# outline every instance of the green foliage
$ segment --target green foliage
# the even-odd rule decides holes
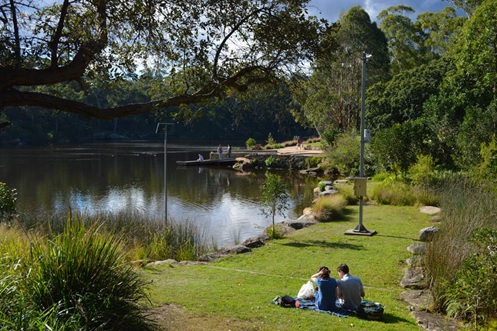
[[[494,134],[490,143],[486,144],[487,143],[482,143],[480,149],[480,153],[482,160],[478,170],[478,174],[480,178],[487,180],[497,180],[497,147],[496,138],[495,134]]]
[[[323,192],[326,186],[326,183],[322,181],[321,180],[318,184],[318,188],[320,192]]]
[[[322,222],[326,222],[343,219],[344,215],[344,209],[347,204],[347,199],[340,194],[335,194],[330,196],[320,197],[313,203],[312,209],[315,214],[318,221]]]
[[[439,184],[440,199],[443,221],[438,226],[439,230],[428,248],[426,263],[427,276],[431,281],[431,290],[438,306],[434,308],[444,309],[451,314],[473,319],[473,323],[480,323],[489,317],[489,313],[495,314],[495,300],[495,280],[495,240],[496,236],[495,213],[497,206],[497,199],[495,193],[486,189],[478,183],[458,175],[447,178]],[[487,307],[492,303],[493,312],[487,311]]]
[[[266,178],[264,183],[261,187],[262,194],[261,201],[261,211],[265,217],[272,217],[272,234],[275,234],[275,218],[276,214],[285,215],[284,213],[288,206],[289,195],[288,195],[285,182],[283,180],[280,176],[267,172],[266,173]]]
[[[248,138],[245,143],[245,144],[248,150],[249,149],[253,149],[256,144],[256,140],[253,138]]]
[[[73,220],[69,218],[64,233],[54,236],[50,241],[46,238],[34,236],[30,239],[29,251],[18,251],[12,256],[10,264],[3,265],[1,270],[4,277],[0,282],[0,290],[7,294],[0,297],[0,306],[6,307],[4,319],[0,319],[1,328],[9,329],[14,326],[18,329],[34,329],[44,324],[43,329],[72,330],[150,330],[152,325],[145,315],[141,305],[147,297],[145,293],[145,282],[135,273],[121,248],[121,239],[96,226],[85,228],[82,220]],[[1,245],[2,255],[14,253]],[[12,276],[5,278],[6,273]]]
[[[265,163],[266,167],[271,167],[275,165],[277,160],[275,157],[271,156],[270,155],[267,159],[266,157]]]
[[[296,113],[296,118],[301,122],[315,128],[319,135],[331,145],[334,141],[335,135],[340,132],[347,132],[358,129],[361,108],[360,106],[362,71],[361,57],[363,52],[374,55],[368,62],[367,66],[368,70],[367,81],[368,86],[385,79],[388,75],[388,68],[389,64],[387,44],[385,37],[376,24],[372,22],[367,12],[359,6],[353,6],[345,13],[341,15],[338,24],[330,27],[322,38],[332,40],[333,49],[325,53],[320,53],[315,63],[312,75],[309,79],[302,80],[293,87],[292,92],[295,101],[301,105],[303,111]]]
[[[268,135],[266,142],[269,145],[275,145],[277,143],[275,139],[273,137],[271,131]]]
[[[408,121],[401,124],[395,124],[390,128],[378,132],[374,137],[372,143],[372,149],[375,155],[381,169],[385,169],[394,173],[401,172],[404,176],[411,165],[415,163],[416,155],[423,150],[423,125],[415,122]]]
[[[475,328],[486,327],[490,318],[497,316],[497,273],[496,269],[497,261],[497,229],[493,228],[486,228],[484,229],[476,229],[468,240],[470,246],[471,253],[463,260],[454,277],[445,285],[446,291],[443,297],[447,313],[450,317],[461,318],[472,321]]]
[[[318,167],[322,160],[322,157],[318,156],[312,156],[314,157],[307,158],[305,159],[305,163],[307,168],[313,168]]]
[[[336,143],[326,153],[326,163],[338,169],[341,174],[354,176],[354,175],[358,174],[359,170],[360,139],[355,131],[348,133],[340,134],[337,136]]]
[[[407,184],[401,181],[384,181],[377,184],[372,190],[371,198],[378,204],[383,204],[401,206],[413,206],[416,202],[416,198],[414,193],[411,187]]]
[[[353,186],[348,183],[345,184],[337,184],[336,187],[337,191],[338,190],[339,194],[345,198],[347,205],[356,205],[360,199],[354,194],[354,190]],[[367,196],[363,198],[367,199]],[[368,185],[369,189],[370,185]]]
[[[427,186],[431,183],[435,176],[435,165],[433,159],[430,155],[417,155],[417,162],[409,168],[409,175],[412,181],[412,184],[419,186]]]
[[[430,54],[425,46],[424,41],[426,36],[418,25],[412,22],[408,15],[412,15],[414,12],[413,8],[405,5],[390,6],[387,10],[380,11],[378,17],[381,29],[385,34],[387,38],[391,62],[391,71],[393,75],[413,68],[423,63],[428,62],[430,58]]]
[[[3,220],[9,220],[16,211],[17,193],[15,189],[10,188],[4,183],[0,181],[0,222]]]

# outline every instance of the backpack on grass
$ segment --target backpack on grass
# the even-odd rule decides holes
[[[370,320],[376,320],[381,321],[383,318],[384,306],[383,308],[380,304],[367,301],[363,301],[358,307],[357,309],[357,313],[359,317]]]
[[[289,308],[294,308],[296,307],[295,302],[296,304],[296,300],[290,296],[287,295],[283,296],[277,296],[272,302],[282,307]]]

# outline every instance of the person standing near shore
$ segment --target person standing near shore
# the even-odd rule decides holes
[[[231,158],[231,147],[229,143],[227,146],[227,158]]]
[[[217,152],[219,156],[219,159],[222,159],[223,149],[222,150],[222,146],[220,143],[217,149]]]

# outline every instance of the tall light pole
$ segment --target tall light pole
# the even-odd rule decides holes
[[[164,126],[164,158],[164,169],[163,173],[164,177],[164,210],[165,224],[167,225],[168,221],[167,204],[167,142],[168,126],[171,126],[175,124],[173,123],[158,123],[156,129],[156,133],[158,133],[161,126]]]
[[[370,236],[375,234],[378,232],[367,230],[363,224],[363,198],[367,193],[367,179],[364,174],[364,148],[366,135],[365,124],[365,109],[366,87],[366,60],[372,56],[362,51],[361,61],[362,59],[362,71],[361,94],[361,110],[360,133],[360,171],[359,176],[354,179],[354,188],[355,194],[359,199],[359,224],[355,229],[346,231],[345,234],[350,235],[363,235]]]

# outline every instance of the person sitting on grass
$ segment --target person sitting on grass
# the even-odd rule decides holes
[[[317,310],[330,311],[336,311],[336,295],[337,283],[335,279],[330,277],[330,270],[325,265],[319,268],[317,273],[311,276],[311,280],[316,284],[317,288],[314,294],[315,301],[315,305]]]
[[[343,301],[341,307],[348,310],[356,310],[365,295],[363,285],[360,279],[349,274],[349,267],[345,264],[341,264],[338,268],[338,273],[341,279],[337,281],[337,297]]]

